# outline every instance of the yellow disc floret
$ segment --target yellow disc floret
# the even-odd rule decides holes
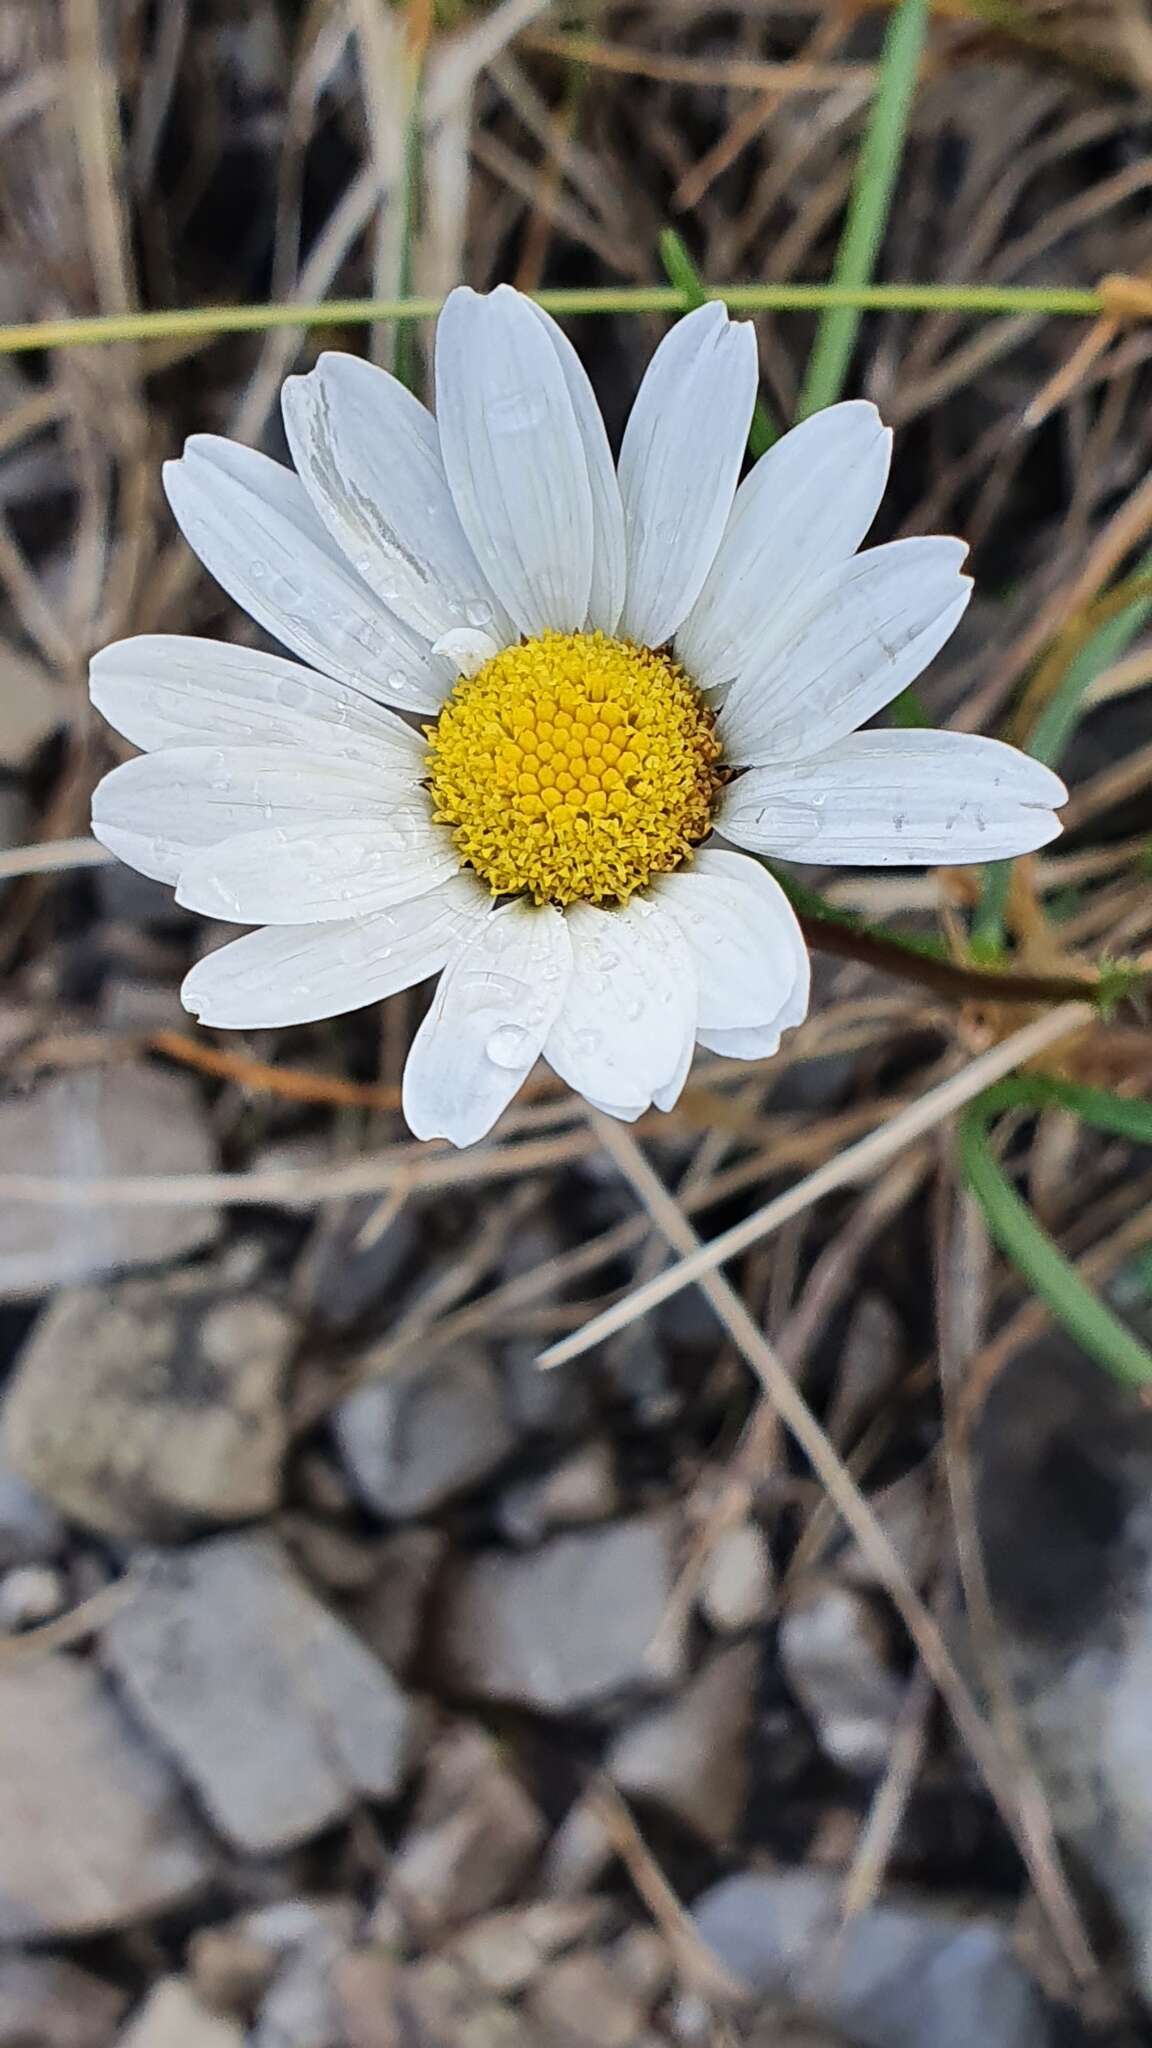
[[[428,781],[437,820],[451,827],[458,852],[496,895],[521,894],[558,905],[625,901],[653,877],[677,869],[707,834],[720,778],[713,717],[699,689],[675,662],[658,653],[597,633],[553,633],[508,648],[456,685],[429,735]]]

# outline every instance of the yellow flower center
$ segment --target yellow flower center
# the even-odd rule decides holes
[[[428,781],[437,820],[449,826],[461,857],[497,895],[522,894],[558,905],[625,901],[655,875],[677,869],[707,834],[720,779],[713,716],[698,688],[675,662],[661,654],[597,633],[550,633],[501,652],[454,688],[429,736]]]

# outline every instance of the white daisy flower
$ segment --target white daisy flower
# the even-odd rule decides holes
[[[92,828],[104,845],[205,915],[260,927],[199,962],[183,983],[183,1001],[206,1025],[244,1029],[305,1023],[373,1003],[439,972],[440,984],[406,1062],[403,1106],[414,1133],[469,1144],[488,1132],[540,1056],[589,1101],[626,1120],[676,1103],[697,1043],[742,1060],[769,1055],[808,1009],[808,953],[785,894],[755,856],[856,865],[980,862],[1035,850],[1056,835],[1065,789],[1051,771],[998,741],[948,732],[856,730],[914,680],[954,630],[970,595],[957,539],[905,539],[858,554],[887,481],[890,437],[870,403],[837,404],[784,436],[737,486],[757,385],[755,335],[714,302],[680,320],[657,349],[642,383],[615,468],[592,390],[569,341],[533,302],[502,286],[489,296],[453,291],[437,325],[435,419],[391,376],[338,353],[284,387],[284,417],[296,473],[227,439],[195,435],[165,476],[174,516],[208,570],[296,660],[192,638],[145,636],[110,646],[92,663],[93,702],[143,754],[110,772],[95,793]]]

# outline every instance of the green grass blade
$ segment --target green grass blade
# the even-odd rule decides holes
[[[908,686],[888,705],[888,717],[891,724],[899,729],[911,730],[930,729],[933,723],[918,687],[914,684]]]
[[[994,1157],[987,1138],[986,1109],[980,1103],[960,1118],[960,1152],[965,1179],[981,1208],[993,1240],[1043,1300],[1056,1321],[1107,1371],[1126,1384],[1143,1387],[1152,1383],[1152,1354],[1095,1294],[1061,1252],[1016,1191]]]
[[[1027,750],[1050,767],[1058,764],[1083,713],[1086,696],[1097,677],[1120,660],[1152,614],[1152,598],[1137,598],[1115,617],[1103,623],[1069,664],[1059,687],[1038,718]],[[1141,560],[1136,573],[1144,576],[1152,571],[1152,552]]]
[[[384,299],[344,298],[315,302],[286,301],[214,305],[130,313],[72,316],[0,326],[0,355],[70,347],[196,339],[211,341],[224,334],[423,320],[437,315],[443,302],[437,295]],[[714,287],[709,295],[725,302],[733,312],[824,312],[831,307],[884,312],[953,312],[972,317],[1013,316],[1095,318],[1107,310],[1104,295],[1092,288],[1056,286],[952,285],[910,281],[853,287],[832,283],[727,283]],[[547,309],[560,317],[682,311],[683,295],[676,286],[551,288],[532,295]]]
[[[891,16],[884,43],[876,94],[860,154],[846,222],[836,260],[834,283],[850,287],[862,286],[871,279],[884,236],[916,84],[929,9],[927,0],[902,0]],[[833,403],[841,396],[859,326],[860,312],[846,306],[829,309],[821,319],[808,368],[799,410],[801,418]]]
[[[682,294],[686,310],[692,310],[709,302],[710,294],[693,261],[682,238],[675,229],[668,227],[661,232],[659,240],[660,257],[668,279]],[[758,395],[748,436],[749,453],[755,461],[779,438],[779,431],[765,402]]]
[[[1000,1109],[1016,1107],[1062,1107],[1072,1112],[1084,1122],[1101,1131],[1137,1144],[1152,1146],[1152,1103],[1118,1096],[1111,1092],[1049,1076],[1027,1075],[1008,1080],[981,1097],[981,1108],[987,1114]]]
[[[1096,679],[1123,656],[1152,613],[1152,598],[1137,598],[1114,617],[1101,624],[1069,663],[1061,682],[1037,720],[1026,750],[1049,766],[1057,766],[1083,713],[1087,693]],[[973,925],[974,948],[979,959],[993,958],[1002,951],[1004,922],[1012,863],[994,862],[985,867],[980,904]],[[1152,550],[1136,565],[1135,576],[1152,574]]]

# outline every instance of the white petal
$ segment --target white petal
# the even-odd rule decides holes
[[[954,631],[970,597],[971,581],[959,573],[966,549],[957,539],[932,537],[901,540],[863,553],[833,568],[800,595],[728,693],[717,722],[728,760],[745,765],[810,757],[854,731],[916,679]]]
[[[553,343],[525,299],[503,285],[485,298],[461,286],[448,295],[436,333],[437,420],[444,466],[460,520],[491,587],[524,634],[579,630],[588,617],[594,550],[593,501],[583,440],[561,361]]]
[[[255,451],[216,436],[197,434],[187,442],[183,459],[164,465],[164,482],[170,505],[186,539],[222,588],[273,636],[311,665],[372,697],[416,711],[436,711],[452,681],[449,670],[431,657],[425,644],[388,613],[339,552],[313,510],[304,487],[292,472]]]
[[[238,1029],[282,1027],[316,1021],[375,1003],[436,973],[465,940],[474,923],[487,915],[490,898],[470,876],[460,875],[428,894],[368,917],[317,924],[267,927],[238,938],[200,961],[186,977],[180,994],[186,1007],[209,1027]]]
[[[583,1098],[592,1107],[620,1121],[628,1123],[636,1122],[653,1104],[648,1101],[629,1105],[611,1104],[598,1101],[585,1093]]]
[[[403,1108],[410,1127],[418,1138],[444,1137],[461,1147],[485,1136],[536,1062],[566,994],[573,961],[565,920],[558,911],[517,901],[493,911],[449,965],[412,1044],[403,1076]]]
[[[141,756],[112,770],[94,791],[92,811],[93,834],[123,858],[133,859],[124,849],[129,840],[139,841],[149,863],[143,870],[157,879],[175,882],[191,854],[262,827],[291,829],[318,821],[387,819],[399,803],[415,801],[419,767],[314,759],[299,750],[250,746],[242,748],[179,748]]]
[[[1011,857],[1046,845],[1061,829],[1053,810],[1068,799],[1063,784],[1049,769],[1004,743],[980,736],[942,732],[885,730],[860,734],[803,763],[756,770],[738,779],[728,794],[718,826],[725,836],[753,849],[803,863],[855,865],[917,865],[972,862]]]
[[[642,381],[623,439],[619,468],[628,556],[628,588],[620,631],[639,643],[657,647],[670,638],[695,602],[711,567],[731,510],[755,401],[757,377],[756,341],[751,324],[729,322],[722,304],[712,302],[681,319],[661,342]]]
[[[266,827],[206,848],[184,861],[178,879],[177,902],[206,915],[248,924],[294,924],[342,919],[379,910],[427,893],[459,868],[449,832],[432,822],[427,804],[407,806],[390,805],[387,815],[369,821],[302,824],[288,828]]]
[[[502,646],[512,637],[507,617],[500,613],[461,526],[444,473],[436,424],[429,412],[397,379],[371,363],[346,354],[325,352],[310,375],[288,379],[281,394],[285,427],[295,466],[317,512],[341,550],[386,607],[418,635],[432,642],[455,627],[495,628]]]
[[[418,767],[425,755],[425,740],[395,714],[357,690],[280,656],[219,642],[177,635],[141,635],[109,645],[94,657],[89,671],[92,701],[115,729],[144,750],[205,744],[231,746],[257,743],[302,747],[312,755]]]
[[[784,1026],[775,1024],[770,1026],[724,1030],[699,1029],[697,1035],[698,1043],[706,1049],[724,1057],[742,1060],[753,1060],[775,1056],[779,1049]]]
[[[545,311],[529,299],[531,309],[548,334],[559,359],[583,443],[593,504],[593,557],[591,587],[586,623],[590,627],[614,635],[620,618],[626,588],[626,556],[623,507],[615,467],[603,419],[588,378],[572,344],[557,323]]]
[[[457,676],[472,677],[502,650],[491,635],[474,628],[455,628],[440,636],[433,646],[433,652],[448,661]]]
[[[654,1090],[652,1101],[655,1108],[665,1113],[671,1111],[679,1100],[691,1068],[696,1049],[695,1034],[685,1033],[680,1060],[670,1080]],[[635,1120],[629,1113],[616,1111],[623,1121]]]
[[[676,654],[698,683],[709,690],[725,686],[754,662],[765,637],[806,584],[855,553],[875,518],[887,480],[892,438],[872,403],[850,400],[820,411],[785,435],[761,457],[738,490],[729,523],[702,592],[677,634]]]
[[[794,912],[778,882],[753,860],[728,853],[706,850],[698,854],[692,867],[663,878],[652,887],[655,898],[678,921],[694,958],[698,982],[697,1028],[724,1030],[775,1023],[794,994],[798,977],[807,978],[807,952]]]
[[[696,1002],[695,972],[688,946],[675,920],[652,901],[634,897],[628,905],[609,911],[578,903],[565,913],[573,947],[573,974],[566,1004],[543,1050],[550,1065],[570,1086],[612,1114],[639,1113],[683,1071],[685,1041],[694,1037]]]

